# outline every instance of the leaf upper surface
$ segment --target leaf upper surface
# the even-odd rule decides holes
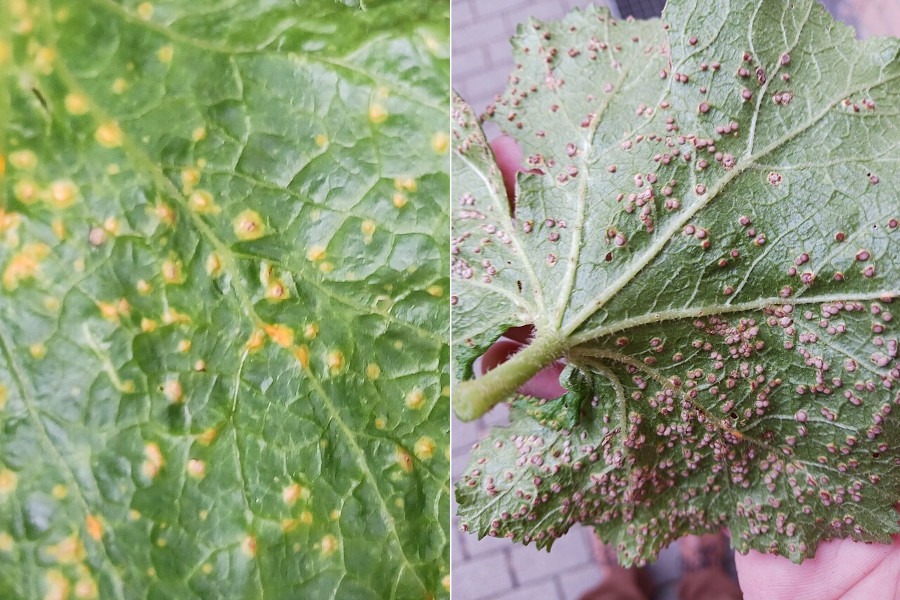
[[[0,596],[6,598],[416,598],[449,596],[449,402],[447,205],[449,179],[446,124],[449,71],[449,4],[388,1],[360,10],[329,0],[297,2],[19,2],[0,7],[0,119],[2,123],[0,232]]]
[[[734,547],[779,553],[797,561],[813,555],[819,540],[837,537],[886,542],[897,527],[895,406],[900,368],[890,302],[900,293],[899,254],[900,120],[896,111],[900,42],[882,37],[859,43],[816,2],[698,2],[671,0],[661,21],[616,22],[602,9],[575,11],[560,22],[523,24],[513,42],[516,64],[508,91],[486,113],[521,144],[525,165],[543,174],[519,174],[514,222],[503,212],[501,184],[470,108],[456,104],[453,239],[454,360],[457,379],[469,379],[472,363],[507,327],[534,323],[538,349],[517,356],[484,378],[458,383],[458,407],[468,408],[471,398],[505,394],[552,359],[565,358],[592,383],[571,388],[582,397],[580,422],[563,430],[517,401],[510,428],[498,428],[473,452],[473,464],[457,487],[462,519],[469,530],[547,546],[576,522],[594,524],[603,540],[616,544],[625,563],[644,562],[681,534],[730,527]]]

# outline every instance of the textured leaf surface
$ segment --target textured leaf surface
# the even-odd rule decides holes
[[[471,110],[458,100],[454,112],[453,268],[455,409],[470,419],[511,393],[541,367],[560,357],[581,371],[564,403],[514,402],[511,426],[497,428],[473,450],[472,463],[456,488],[464,528],[480,536],[505,536],[546,547],[577,522],[595,525],[601,538],[616,545],[625,564],[646,562],[681,534],[729,527],[736,549],[774,552],[798,561],[813,555],[820,540],[837,537],[888,543],[897,526],[900,362],[892,301],[899,293],[900,141],[898,40],[879,38],[860,44],[815,1],[669,2],[663,21],[615,22],[602,10],[575,11],[559,23],[522,25],[513,43],[517,64],[507,93],[486,112],[521,143],[527,166],[545,174],[519,175],[515,221],[509,220],[498,171]],[[537,334],[531,346],[485,376],[471,381],[471,362],[509,326],[534,323]],[[581,395],[578,423],[568,426],[559,408],[575,406],[573,391]]]
[[[0,119],[3,131],[0,224],[0,598],[447,598],[449,497],[448,468],[447,217],[448,2],[381,1],[362,10],[331,0],[288,2],[13,1],[0,6]]]

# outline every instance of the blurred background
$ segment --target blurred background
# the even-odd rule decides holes
[[[551,553],[512,543],[507,539],[486,538],[482,540],[459,531],[454,520],[454,537],[452,541],[453,599],[461,600],[577,600],[582,593],[600,583],[602,575],[592,556],[590,541],[592,534],[588,528],[577,528],[555,543]],[[532,17],[542,20],[558,19],[574,7],[595,4],[608,7],[616,17],[650,18],[660,15],[666,0],[456,0],[452,0],[452,86],[480,113],[505,88],[507,76],[513,67],[509,41],[518,24]],[[900,0],[820,0],[834,17],[855,27],[859,38],[875,35],[900,35]],[[454,418],[452,426],[452,467],[454,480],[460,476],[467,463],[469,448],[493,426],[508,421],[506,405],[499,405],[481,420],[471,423],[462,423]],[[661,553],[659,560],[648,568],[657,590],[654,600],[676,600],[681,568],[678,543]],[[490,139],[500,133],[492,124],[485,130]],[[727,569],[734,575],[732,562]]]

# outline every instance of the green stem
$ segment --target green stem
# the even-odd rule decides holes
[[[562,355],[566,348],[566,339],[555,333],[540,335],[533,340],[531,344],[525,347],[505,362],[481,377],[456,384],[453,389],[452,398],[453,409],[459,419],[466,421],[477,419],[495,405],[510,396],[522,385],[546,366]]]

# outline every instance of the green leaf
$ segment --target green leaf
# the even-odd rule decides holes
[[[552,361],[563,357],[593,385],[570,387],[583,396],[579,422],[560,430],[530,417],[521,401],[513,405],[511,426],[496,428],[475,450],[457,491],[463,527],[480,536],[505,536],[545,548],[577,522],[594,525],[603,540],[615,545],[624,564],[644,563],[681,535],[729,527],[734,547],[745,553],[752,548],[802,561],[826,538],[886,542],[899,530],[896,511],[900,459],[898,330],[891,301],[900,294],[900,210],[895,191],[900,188],[899,41],[882,37],[859,43],[849,27],[834,22],[821,5],[811,1],[670,1],[663,21],[616,22],[602,9],[575,11],[560,22],[522,24],[513,43],[516,64],[508,91],[486,114],[520,142],[526,166],[544,174],[518,174],[515,220],[509,219],[499,173],[471,109],[457,99],[454,112],[453,292],[454,409],[464,418],[477,417]],[[537,337],[529,347],[480,379],[471,379],[471,362],[507,328],[534,322]]]
[[[2,123],[0,229],[0,592],[2,598],[416,598],[449,596],[449,403],[447,197],[448,192],[449,2],[371,1],[363,11],[332,0],[255,2],[11,1],[0,7],[0,119]]]

